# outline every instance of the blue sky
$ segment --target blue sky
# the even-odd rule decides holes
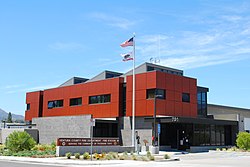
[[[127,71],[132,66],[131,62],[122,63],[120,54],[130,50],[119,48],[120,43],[132,36],[134,31],[136,35],[136,64],[139,65],[153,57],[160,60],[161,65],[182,69],[187,76],[198,78],[198,84],[210,88],[208,100],[211,103],[233,106],[250,108],[250,18],[250,1],[232,0],[223,1],[219,0],[215,1],[206,0],[202,1],[196,0],[154,1],[150,0],[138,1],[113,1],[53,0],[42,0],[38,1],[24,0],[9,0],[0,2],[0,72],[1,79],[0,86],[0,107],[6,111],[24,115],[25,105],[25,92],[55,87],[74,76],[90,78],[97,74],[105,69],[121,72]]]

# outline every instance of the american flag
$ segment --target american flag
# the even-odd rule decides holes
[[[133,46],[134,43],[133,40],[134,37],[130,38],[129,40],[127,40],[120,45],[122,47]]]

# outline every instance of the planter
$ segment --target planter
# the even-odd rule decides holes
[[[142,152],[146,152],[149,151],[149,146],[142,146],[141,150]]]
[[[159,154],[159,146],[152,146],[151,149],[151,153],[154,154]]]

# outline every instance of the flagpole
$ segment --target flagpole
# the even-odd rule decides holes
[[[133,86],[132,101],[132,146],[135,147],[135,33],[133,33],[134,37],[133,35]]]

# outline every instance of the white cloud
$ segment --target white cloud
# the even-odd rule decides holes
[[[50,85],[44,85],[32,87],[19,89],[13,89],[9,91],[6,92],[6,94],[10,94],[23,92],[27,92],[36,91],[43,90],[56,87],[60,84],[52,84]]]
[[[186,69],[202,67],[228,63],[232,62],[239,61],[246,59],[250,59],[250,41],[239,35],[238,30],[233,30],[226,32],[218,29],[216,33],[206,32],[180,32],[178,35],[170,37],[166,35],[157,35],[146,35],[140,38],[140,44],[137,48],[137,56],[137,60],[139,57],[139,61],[149,61],[153,57],[159,58],[161,60],[159,64],[163,65],[177,68]]]
[[[10,89],[22,87],[25,85],[22,84],[18,84],[14,85],[7,85],[0,88],[1,89]]]
[[[122,17],[120,17],[104,14],[106,13],[102,13],[96,12],[97,13],[92,13],[89,15],[90,17],[95,19],[99,21],[101,21],[107,24],[108,25],[115,27],[117,27],[123,29],[128,29],[136,24],[136,22],[135,21],[131,21],[131,18],[130,20]]]
[[[184,31],[182,30],[171,31],[171,34],[164,33],[162,34],[146,34],[143,36],[139,37],[137,45],[137,61],[149,61],[152,56],[161,60],[160,64],[177,68],[187,69],[228,63],[238,61],[242,61],[250,58],[250,16],[246,8],[246,4],[235,8],[234,12],[233,10],[224,6],[211,6],[207,8],[207,10],[199,12],[195,15],[178,15],[175,17],[189,26],[189,27],[193,26],[196,28],[189,29]],[[248,5],[248,10],[250,5]]]
[[[84,49],[84,45],[80,43],[71,42],[67,43],[61,42],[57,42],[52,44],[51,45],[50,43],[49,48],[56,50],[82,50]]]
[[[189,69],[201,67],[216,65],[223,64],[236,61],[242,60],[242,58],[236,57],[228,58],[230,57],[212,56],[213,57],[207,56],[186,56],[188,57],[168,58],[164,59],[159,63],[165,66],[173,67],[183,69]]]
[[[227,21],[234,22],[235,22],[239,21],[243,19],[241,16],[237,15],[225,15],[221,17],[223,19]]]

